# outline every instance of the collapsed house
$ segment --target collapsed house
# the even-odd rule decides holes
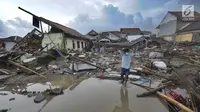
[[[33,16],[33,26],[38,27],[36,28],[41,28],[42,36],[42,42],[41,40],[42,49],[45,51],[47,51],[52,48],[56,48],[60,50],[64,50],[71,49],[81,51],[84,49],[86,49],[88,45],[90,40],[88,38],[77,31],[75,30],[60,24],[49,20],[42,17],[39,17],[34,14],[31,13],[19,7],[19,9],[20,9]],[[43,32],[42,22],[48,25],[48,27],[51,27],[49,31],[46,33]]]
[[[5,49],[9,51],[10,50],[14,47],[12,46],[16,46],[14,45],[19,42],[22,38],[23,37],[15,36],[9,36],[11,37],[4,38],[0,38],[0,43],[3,45],[4,44],[3,48],[4,46],[5,48]]]
[[[199,13],[195,11],[194,14],[194,20],[189,20],[187,21],[183,20],[182,13],[181,11],[177,12],[171,11],[169,11],[165,16],[161,22],[156,28],[158,33],[157,32],[157,37],[160,37],[166,39],[164,40],[173,41],[178,41],[176,42],[184,41],[188,41],[190,42],[194,40],[199,40],[197,39],[192,39],[199,37],[197,36],[200,30],[199,23],[200,17],[200,13]]]

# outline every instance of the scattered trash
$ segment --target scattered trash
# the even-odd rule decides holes
[[[70,69],[73,70],[73,66],[74,66],[74,70],[77,71],[90,70],[94,70],[97,68],[88,64],[82,63],[74,63],[74,65],[72,64],[70,65]],[[95,65],[97,64],[95,63],[91,63]]]

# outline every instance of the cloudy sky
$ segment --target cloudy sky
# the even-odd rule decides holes
[[[92,29],[99,31],[114,30],[118,30],[122,27],[139,27],[144,30],[154,31],[156,26],[157,26],[167,12],[168,11],[180,11],[183,4],[187,4],[194,5],[196,11],[200,11],[200,0],[0,0],[0,37],[5,37],[9,36],[14,35],[24,36],[26,33],[31,31],[34,27],[32,25],[32,16],[18,9],[19,6],[37,15],[45,18],[62,24],[77,30],[83,34],[85,34]]]

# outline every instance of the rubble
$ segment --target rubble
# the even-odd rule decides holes
[[[35,103],[39,103],[43,101],[44,99],[45,101],[46,96],[43,94],[41,93],[37,95],[34,100]]]

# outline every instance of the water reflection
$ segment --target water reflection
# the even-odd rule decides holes
[[[114,112],[132,112],[129,107],[129,102],[128,93],[128,89],[126,87],[122,86],[121,87],[120,92],[121,106],[120,107],[116,106],[113,111]]]

